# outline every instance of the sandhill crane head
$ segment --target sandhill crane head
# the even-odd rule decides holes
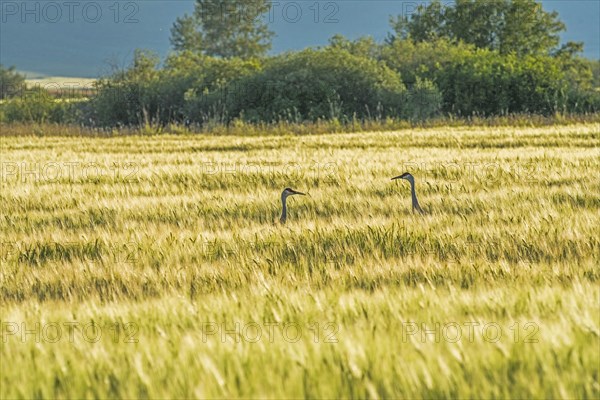
[[[286,201],[287,197],[294,195],[305,195],[305,193],[300,192],[290,188],[285,188],[282,193],[281,195],[282,207],[282,213],[280,219],[280,223],[284,225],[287,219],[287,203]]]
[[[282,197],[286,197],[293,195],[305,195],[305,193],[299,192],[294,190],[290,188],[285,188],[282,193]]]
[[[424,214],[424,212],[421,208],[418,202],[416,194],[414,177],[410,174],[410,173],[407,172],[403,173],[403,174],[393,178],[391,180],[403,179],[409,181],[411,188],[412,206],[413,212],[417,212],[421,214]]]
[[[390,180],[404,179],[410,181],[414,181],[414,178],[410,173],[406,172],[401,175],[395,177]]]

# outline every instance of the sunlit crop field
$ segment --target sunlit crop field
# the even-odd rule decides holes
[[[378,133],[254,137],[173,135],[102,138],[35,137],[1,137],[1,247],[0,286],[2,332],[0,385],[1,398],[219,397],[404,398],[426,397],[495,398],[501,397],[594,398],[600,397],[600,266],[600,126],[591,124],[541,128],[444,128]],[[427,215],[412,214],[409,182],[389,179],[408,170],[415,176],[417,195]],[[309,194],[289,197],[287,225],[274,224],[281,211],[280,194],[286,186]]]

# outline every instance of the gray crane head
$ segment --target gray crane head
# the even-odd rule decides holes
[[[299,192],[294,190],[290,188],[285,188],[282,193],[281,197],[282,205],[282,213],[280,218],[280,222],[281,224],[285,224],[287,219],[287,207],[286,205],[287,197],[294,195],[305,195],[305,193]]]
[[[299,192],[294,190],[290,188],[285,188],[283,192],[282,193],[282,197],[287,197],[293,195],[305,195],[305,193]]]
[[[424,214],[424,212],[421,208],[418,202],[416,193],[415,188],[415,183],[414,178],[410,173],[406,172],[396,177],[392,178],[392,180],[402,179],[407,180],[410,184],[411,188],[412,202],[413,213],[415,211],[421,214]]]
[[[410,173],[406,172],[401,175],[395,177],[390,180],[404,179],[409,181],[414,180],[414,178]]]

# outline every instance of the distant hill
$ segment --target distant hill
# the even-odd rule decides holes
[[[91,78],[71,77],[52,77],[47,76],[43,77],[35,78],[30,78],[26,79],[26,83],[28,87],[34,87],[36,86],[44,88],[59,88],[63,89],[67,88],[80,89],[91,89],[96,79]]]
[[[17,69],[17,72],[23,75],[29,80],[35,80],[42,79],[48,77],[48,76],[42,73],[29,71],[25,71],[23,70]]]

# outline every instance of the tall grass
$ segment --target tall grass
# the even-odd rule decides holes
[[[66,397],[223,398],[241,397],[482,398],[514,397],[599,398],[600,276],[599,125],[590,123],[541,127],[443,127],[396,131],[319,135],[259,136],[194,134],[104,137],[12,135],[2,136],[0,293],[1,343],[0,398]],[[416,177],[419,200],[428,215],[411,214],[409,184],[389,179],[407,170]],[[274,225],[280,211],[279,193],[287,185],[310,195],[290,198],[287,226]]]
[[[583,114],[564,114],[558,113],[552,116],[546,116],[535,114],[517,114],[502,116],[483,117],[475,115],[469,117],[443,116],[421,120],[410,120],[394,118],[352,119],[341,123],[332,109],[332,118],[328,120],[319,120],[315,122],[299,121],[292,116],[276,123],[250,123],[237,119],[228,124],[216,121],[202,125],[191,125],[175,124],[161,125],[144,112],[143,125],[114,128],[108,128],[81,126],[74,124],[62,124],[44,123],[40,124],[20,123],[0,123],[0,136],[71,136],[104,137],[137,135],[148,136],[164,134],[202,134],[220,136],[259,136],[308,135],[350,132],[382,132],[413,129],[422,129],[452,127],[516,127],[525,128],[600,123],[600,113]]]

